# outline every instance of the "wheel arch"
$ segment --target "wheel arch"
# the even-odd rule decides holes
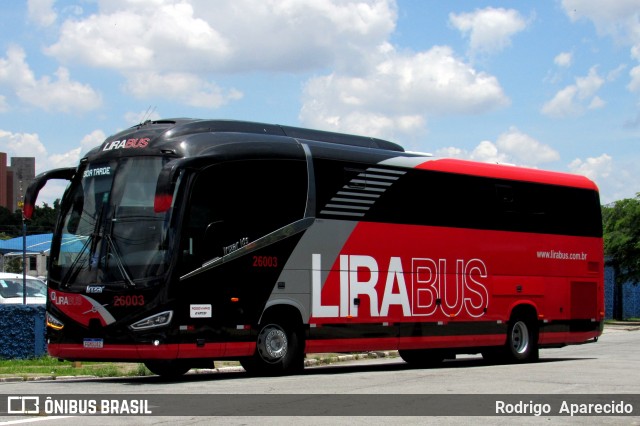
[[[537,326],[538,316],[539,311],[537,305],[530,301],[519,301],[512,306],[510,310],[509,320],[511,321],[515,318],[524,318],[533,320],[535,325]]]
[[[273,320],[273,318],[280,318],[285,320],[289,323],[301,327],[304,323],[303,318],[307,318],[306,313],[306,309],[298,301],[290,299],[274,299],[267,303],[263,312],[259,319],[259,323],[262,324],[266,320]]]

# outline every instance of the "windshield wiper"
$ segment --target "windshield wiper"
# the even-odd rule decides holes
[[[95,256],[95,252],[97,248],[98,243],[101,236],[100,231],[102,227],[102,222],[105,209],[106,205],[106,198],[107,194],[105,193],[103,196],[102,204],[95,223],[93,231],[91,235],[91,241],[92,239],[91,248],[89,254],[91,260]],[[91,271],[92,261],[90,260],[89,269]],[[98,264],[96,262],[96,267]]]
[[[108,268],[108,263],[109,257],[112,253],[116,262],[118,270],[124,279],[127,284],[131,287],[135,287],[135,284],[127,272],[124,264],[122,261],[122,257],[118,251],[117,247],[113,241],[110,234],[107,234],[105,237],[107,244],[107,253],[105,257],[105,268]]]
[[[65,287],[69,287],[72,279],[75,281],[75,276],[77,276],[80,270],[83,266],[86,258],[81,255],[86,251],[88,246],[92,239],[92,236],[88,236],[79,252],[78,253],[64,276],[61,281],[61,286]],[[82,265],[78,266],[78,262],[82,259]]]

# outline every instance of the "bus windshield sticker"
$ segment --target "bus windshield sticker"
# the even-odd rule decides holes
[[[100,176],[106,176],[111,175],[111,167],[109,166],[105,166],[87,170],[85,170],[83,175],[83,179],[95,177]]]

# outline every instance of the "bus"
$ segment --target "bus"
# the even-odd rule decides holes
[[[271,375],[301,372],[306,354],[393,350],[408,364],[424,368],[461,354],[477,354],[499,362],[529,362],[538,359],[539,349],[595,342],[603,331],[604,312],[602,223],[598,187],[588,178],[572,174],[430,156],[406,151],[398,144],[380,139],[279,125],[229,120],[169,119],[145,122],[113,135],[85,155],[76,167],[50,170],[37,176],[25,195],[24,216],[31,217],[39,190],[51,179],[68,180],[51,245],[46,318],[48,351],[52,357],[76,361],[143,362],[153,373],[168,377],[180,376],[190,369],[211,367],[214,360],[237,360],[250,374]]]

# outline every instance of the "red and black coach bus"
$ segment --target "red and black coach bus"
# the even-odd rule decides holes
[[[57,169],[39,175],[26,193],[24,213],[29,218],[40,189],[50,179],[69,179],[52,243],[48,276],[47,333],[49,354],[67,360],[140,361],[158,375],[177,375],[220,359],[238,359],[248,372],[265,374],[290,373],[303,368],[305,353],[398,350],[404,360],[419,367],[467,353],[520,362],[538,359],[538,349],[597,341],[604,321],[602,228],[598,190],[595,184],[582,176],[517,167],[429,157],[404,151],[400,145],[379,139],[244,121],[174,119],[145,122],[108,138],[102,145],[89,152],[75,168]]]

